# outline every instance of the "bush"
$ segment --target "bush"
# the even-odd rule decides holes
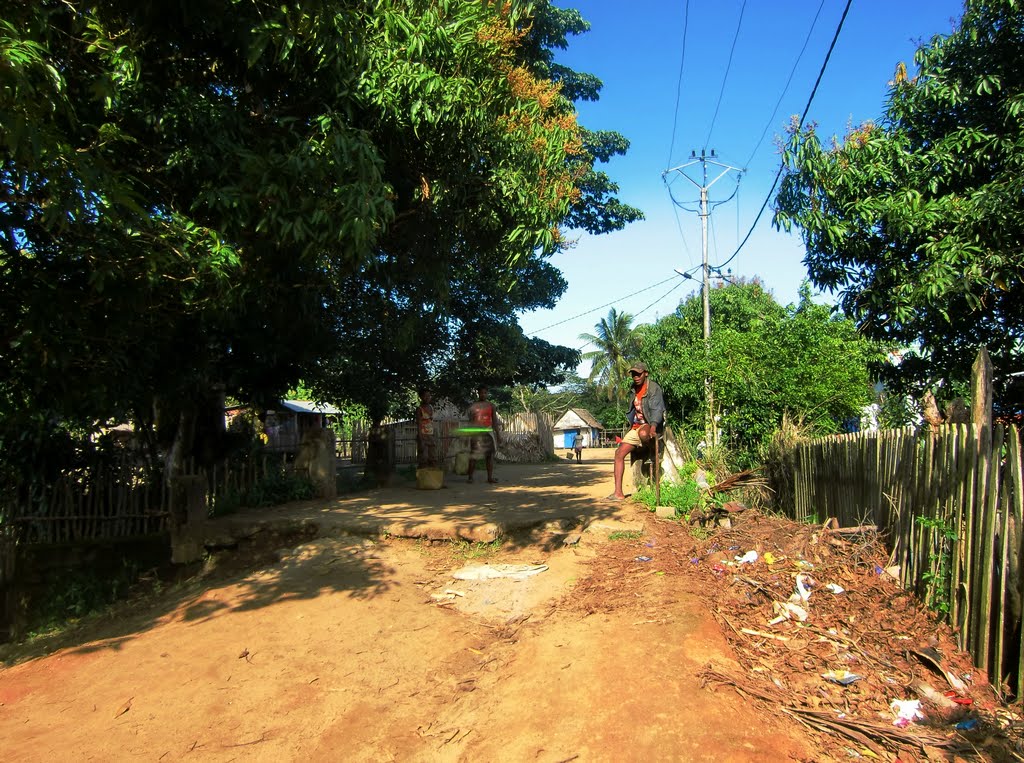
[[[232,488],[218,494],[211,502],[209,516],[216,517],[231,514],[243,506],[252,508],[276,505],[302,500],[312,499],[315,495],[315,485],[307,478],[282,469],[268,474],[243,491]]]
[[[682,481],[678,483],[662,483],[660,491],[660,505],[675,507],[677,516],[688,518],[691,511],[695,508],[703,508],[708,502],[704,492],[693,478],[697,464],[693,464],[694,468],[688,475],[680,474]],[[643,485],[633,496],[634,500],[641,502],[653,511],[656,505],[656,497],[654,485]]]

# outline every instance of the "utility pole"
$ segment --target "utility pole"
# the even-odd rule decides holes
[[[710,318],[710,275],[708,259],[708,219],[710,212],[708,201],[708,191],[713,185],[732,171],[743,173],[744,169],[721,163],[713,148],[708,156],[702,148],[699,157],[695,151],[691,151],[691,160],[681,165],[668,169],[662,173],[663,181],[669,173],[677,173],[698,188],[700,192],[700,206],[698,212],[701,223],[702,245],[702,283],[703,329],[705,360],[709,360],[711,327]],[[715,418],[712,380],[709,373],[705,378],[705,392],[707,407],[705,441],[708,447],[714,447],[717,443],[717,428]],[[697,164],[701,164],[702,178],[699,183],[683,171]],[[708,165],[721,170],[709,183],[708,179]],[[724,203],[732,198],[732,194],[726,199],[713,205]]]

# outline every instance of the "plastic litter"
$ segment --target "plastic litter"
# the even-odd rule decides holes
[[[978,719],[974,718],[969,718],[971,719],[966,719],[959,722],[954,725],[954,728],[962,730],[970,730],[975,728],[978,724]]]
[[[816,585],[816,580],[805,574],[801,573],[796,575],[796,592],[790,597],[790,601],[795,602],[802,602],[806,603],[809,599],[811,595],[811,591]]]
[[[838,585],[833,583],[829,583],[824,587],[826,591],[835,594],[840,594],[845,593],[845,589]]]
[[[768,622],[769,625],[774,625],[786,620],[795,619],[801,622],[806,621],[808,616],[806,610],[792,602],[781,603],[776,602],[772,605],[777,616]]]
[[[897,565],[886,567],[884,568],[878,565],[875,565],[874,570],[877,575],[886,576],[899,582],[901,568]]]
[[[642,555],[640,556],[635,557],[635,561],[642,562],[648,562],[652,561],[652,557]]]
[[[540,573],[547,570],[548,566],[544,564],[501,564],[499,565],[484,565],[466,566],[452,573],[453,578],[461,580],[482,580],[503,578],[520,580]]]
[[[865,677],[845,670],[833,670],[821,674],[822,678],[828,681],[844,686],[849,685],[863,679]]]
[[[952,689],[944,693],[945,697],[960,705],[968,705],[973,704],[973,699],[962,696]]]
[[[944,666],[941,654],[936,649],[929,647],[913,650],[912,653],[930,667],[934,669],[946,678],[952,688],[958,693],[963,694],[967,689],[966,684],[962,681],[951,671]]]
[[[893,699],[890,704],[890,709],[896,717],[892,725],[902,728],[905,728],[911,723],[925,718],[921,708],[920,700],[897,700]]]
[[[735,561],[741,564],[748,563],[753,563],[758,560],[759,556],[756,550],[751,550],[740,556],[734,557]]]
[[[777,557],[771,552],[766,552],[763,556],[765,563],[770,566],[775,564],[780,561],[781,561],[786,557]]]

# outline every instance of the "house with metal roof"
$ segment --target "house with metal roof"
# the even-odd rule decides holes
[[[342,410],[330,405],[298,400],[280,400],[274,407],[267,410],[264,425],[267,438],[266,449],[273,451],[296,451],[309,430],[330,428],[331,419],[344,414]],[[225,409],[226,420],[229,426],[232,418],[248,408],[245,406],[232,406]]]

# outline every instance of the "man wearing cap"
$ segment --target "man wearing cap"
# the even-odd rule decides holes
[[[636,362],[629,368],[633,386],[630,407],[626,415],[631,427],[619,445],[614,458],[614,492],[609,498],[613,500],[622,500],[626,497],[622,490],[622,484],[626,458],[633,450],[649,445],[662,430],[664,425],[665,407],[662,389],[656,382],[649,380],[648,368],[641,362]]]

